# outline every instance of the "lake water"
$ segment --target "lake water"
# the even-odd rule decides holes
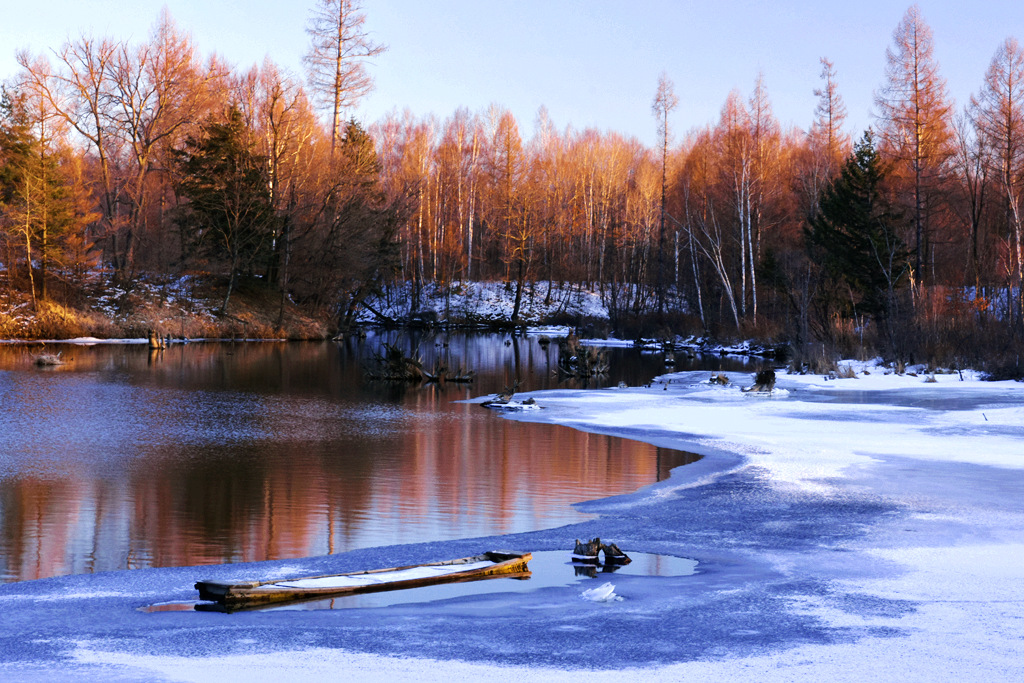
[[[585,518],[570,506],[573,502],[628,492],[660,480],[694,456],[636,442],[548,425],[512,421],[463,400],[496,392],[519,376],[522,390],[582,386],[578,381],[561,382],[555,374],[557,348],[542,348],[536,337],[448,334],[401,335],[390,333],[336,343],[194,343],[152,353],[143,345],[46,345],[46,352],[61,352],[65,365],[38,369],[31,363],[40,346],[0,345],[0,581],[17,581],[64,574],[145,567],[241,562],[331,554],[360,547],[509,533],[560,525]],[[418,352],[428,366],[438,357],[478,373],[471,385],[411,385],[366,381],[364,367],[386,340]],[[610,348],[611,373],[588,386],[643,383],[666,371],[661,355]],[[740,370],[739,361],[723,359],[701,367]]]

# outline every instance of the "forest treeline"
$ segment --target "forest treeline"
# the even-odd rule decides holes
[[[391,284],[406,283],[415,310],[424,284],[454,288],[467,281],[503,279],[517,293],[513,321],[519,317],[522,293],[531,282],[570,283],[600,291],[616,329],[758,337],[791,342],[801,353],[880,353],[892,359],[965,364],[983,359],[1015,367],[1024,332],[1024,305],[1021,201],[1024,197],[1024,49],[1011,37],[998,46],[973,98],[959,105],[950,98],[934,56],[931,30],[913,5],[895,29],[876,99],[873,129],[851,135],[835,66],[823,58],[812,125],[806,130],[779,125],[764,78],[757,76],[749,93],[731,92],[717,121],[683,133],[672,130],[672,114],[681,104],[667,75],[659,79],[651,107],[660,142],[653,148],[621,133],[556,127],[542,108],[527,139],[511,112],[497,105],[476,113],[462,108],[443,118],[396,112],[369,126],[344,117],[371,85],[365,61],[385,49],[365,35],[358,2],[320,0],[312,25],[307,80],[287,73],[269,61],[244,72],[202,55],[164,11],[148,40],[137,44],[83,36],[45,55],[18,54],[21,71],[5,86],[0,129],[0,239],[8,299],[17,294],[38,302],[87,290],[96,275],[115,283],[190,275],[216,281],[225,313],[240,282],[258,283],[284,302],[294,302],[344,328],[368,296]]]

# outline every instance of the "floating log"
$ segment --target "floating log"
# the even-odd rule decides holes
[[[396,590],[445,583],[463,582],[500,576],[528,578],[530,574],[527,564],[533,554],[505,551],[490,551],[479,555],[440,562],[329,575],[308,576],[272,580],[231,583],[216,581],[200,581],[195,584],[200,600],[215,601],[225,612],[273,604],[313,599],[318,599],[363,593]]]
[[[489,399],[480,404],[486,407],[491,407],[509,404],[520,383],[520,379],[516,379],[511,386],[505,386],[502,391],[494,395]]]

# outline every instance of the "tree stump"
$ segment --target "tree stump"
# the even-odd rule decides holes
[[[776,381],[776,376],[774,370],[770,369],[765,369],[760,371],[756,374],[754,384],[750,387],[743,390],[749,392],[756,392],[767,393],[773,391]]]
[[[573,562],[579,562],[591,564],[597,564],[599,561],[599,555],[601,547],[601,543],[600,538],[595,538],[590,541],[582,542],[577,538],[575,548],[572,555]]]
[[[606,565],[622,565],[629,564],[631,560],[616,544],[611,543],[601,545],[601,550],[604,554],[605,562]]]

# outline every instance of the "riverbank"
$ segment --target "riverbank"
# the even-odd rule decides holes
[[[177,339],[274,339],[315,340],[326,339],[331,333],[330,323],[259,285],[244,283],[235,294],[226,313],[220,310],[223,295],[214,284],[200,279],[185,277],[173,281],[151,282],[141,279],[122,286],[108,285],[98,281],[86,289],[68,293],[60,298],[34,302],[22,292],[9,292],[0,305],[0,339],[21,341],[64,340],[86,337],[105,339],[147,338],[150,332]]]
[[[140,279],[128,285],[114,286],[98,280],[89,287],[51,300],[34,302],[22,292],[10,292],[0,303],[0,338],[27,341],[43,339],[61,340],[87,336],[105,339],[146,337],[150,330],[174,338],[268,338],[298,340],[322,340],[338,334],[339,316],[336,312],[314,309],[291,302],[257,281],[243,281],[232,298],[228,314],[221,311],[222,293],[216,283],[198,277],[183,277],[175,280],[156,282]],[[602,291],[571,283],[530,283],[526,288],[518,318],[514,322],[515,290],[505,282],[467,282],[441,286],[429,282],[416,289],[409,283],[388,287],[368,297],[351,321],[357,326],[409,327],[473,331],[515,331],[542,325],[568,326],[587,336],[607,337],[611,332],[609,310]],[[661,336],[667,338],[682,331],[667,332]]]
[[[969,375],[901,376],[868,366],[849,379],[780,375],[778,398],[754,398],[739,391],[751,375],[731,373],[732,386],[709,386],[706,372],[665,375],[649,387],[531,393],[545,409],[521,417],[703,453],[703,461],[677,469],[669,480],[624,496],[582,503],[578,509],[600,516],[580,524],[515,535],[367,549],[326,557],[245,565],[145,570],[65,577],[1,586],[0,671],[8,678],[211,680],[243,676],[270,680],[330,679],[341,670],[356,681],[401,674],[443,681],[454,675],[513,675],[522,680],[623,680],[798,680],[1013,681],[1024,677],[1018,625],[1024,621],[1024,506],[1019,495],[1020,443],[1024,442],[1024,385],[1011,382],[981,382]],[[367,610],[291,611],[226,615],[195,613],[142,614],[135,608],[158,601],[190,599],[195,579],[387,566],[460,556],[487,547],[569,551],[573,539],[594,536],[615,540],[624,550],[692,557],[700,563],[694,577],[614,577],[621,603],[590,603],[580,599],[578,586],[485,596]]]

